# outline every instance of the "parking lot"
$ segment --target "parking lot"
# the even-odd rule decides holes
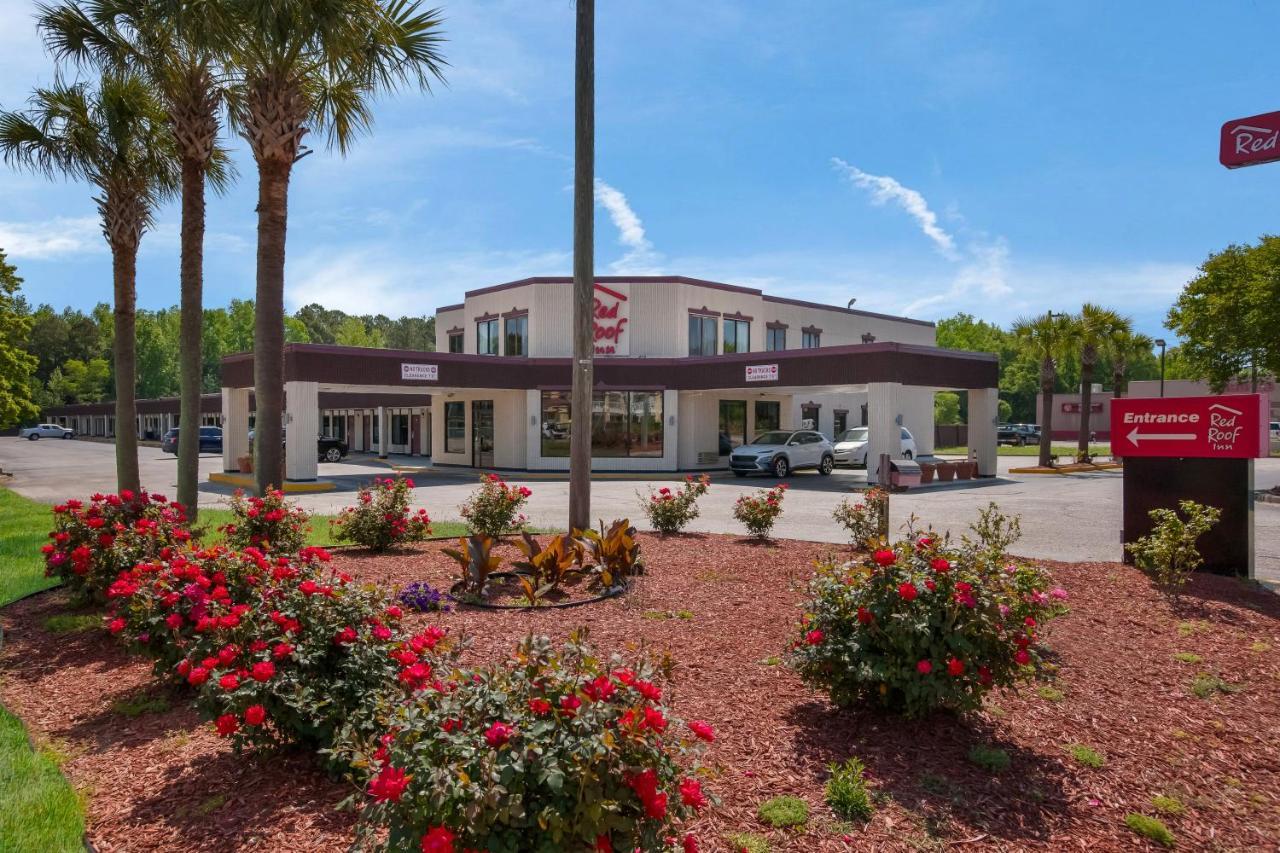
[[[1015,550],[1028,556],[1066,560],[1117,560],[1121,557],[1120,536],[1121,476],[1118,471],[1068,476],[1008,474],[1009,468],[1025,464],[1026,459],[1000,457],[998,478],[977,483],[895,495],[891,502],[891,522],[896,530],[912,515],[940,530],[958,535],[975,519],[977,510],[992,501],[1021,517],[1023,538]],[[25,496],[50,503],[69,497],[114,489],[114,448],[111,444],[78,440],[29,442],[8,436],[0,439],[0,468],[14,476],[5,483]],[[784,514],[774,530],[778,537],[840,542],[844,534],[831,520],[831,511],[852,488],[865,482],[864,472],[839,469],[829,478],[808,471],[790,476]],[[320,464],[320,477],[338,483],[341,491],[297,496],[300,503],[311,511],[333,513],[352,502],[351,492],[362,482],[391,471],[371,455],[354,454],[342,463]],[[458,508],[474,487],[476,474],[468,469],[415,473],[415,502],[438,519],[458,519]],[[734,532],[741,529],[731,514],[737,496],[776,482],[767,478],[738,479],[719,472],[708,495],[700,502],[701,514],[690,529],[709,532]],[[601,478],[593,483],[593,515],[606,520],[626,516],[639,520],[639,499],[652,488],[671,484],[676,474],[651,480]],[[532,524],[553,529],[564,526],[568,491],[566,478],[513,473],[508,478],[534,490],[527,509]],[[1259,577],[1280,581],[1280,504],[1257,503],[1255,517]],[[147,488],[172,495],[176,486],[176,459],[153,446],[139,449],[141,478]],[[1256,486],[1261,489],[1280,484],[1280,458],[1256,462]],[[225,503],[230,489],[202,481],[201,505]],[[223,467],[219,456],[201,455],[201,479]],[[405,459],[403,463],[424,464],[423,458]]]

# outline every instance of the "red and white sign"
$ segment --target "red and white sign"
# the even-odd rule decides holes
[[[1111,449],[1116,456],[1220,458],[1253,458],[1269,456],[1268,404],[1263,394],[1231,395],[1169,398],[1122,398],[1113,400],[1111,406]]]
[[[779,377],[779,369],[778,364],[767,364],[763,365],[747,365],[745,369],[745,381],[750,382],[754,382],[777,381]]]
[[[1280,160],[1280,112],[1273,112],[1226,122],[1221,128],[1220,147],[1220,163],[1226,167],[1232,169]]]
[[[401,380],[438,381],[438,365],[432,364],[402,363],[401,368]]]
[[[606,286],[596,283],[594,287],[594,304],[593,309],[594,331],[594,351],[595,355],[624,356],[629,354],[629,337],[627,327],[629,323],[629,296],[627,292],[628,284]]]

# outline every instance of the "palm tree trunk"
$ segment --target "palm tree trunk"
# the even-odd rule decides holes
[[[1082,353],[1080,382],[1080,415],[1078,435],[1077,458],[1082,461],[1088,460],[1091,428],[1092,387],[1095,369],[1095,356],[1087,350]]]
[[[197,519],[198,509],[200,401],[202,389],[202,328],[203,324],[202,285],[203,240],[205,228],[205,171],[203,162],[195,158],[184,158],[182,162],[181,262],[181,301],[179,355],[180,410],[177,456],[178,463],[177,500],[186,507],[188,516],[193,523]]]
[[[1116,362],[1112,377],[1113,383],[1113,399],[1121,399],[1127,391],[1126,382],[1127,364],[1123,362]]]
[[[113,354],[116,392],[115,413],[115,445],[118,491],[130,490],[136,493],[141,490],[138,464],[136,410],[136,270],[137,244],[131,241],[117,241],[111,245],[113,269],[114,311]]]
[[[575,78],[574,256],[573,357],[571,400],[572,425],[570,439],[569,530],[573,531],[590,528],[591,424],[594,344],[593,337],[593,318],[594,274],[593,267],[594,169],[594,0],[577,0]]]
[[[283,464],[282,441],[284,316],[283,297],[288,185],[292,164],[275,160],[259,161],[258,241],[254,344],[255,415],[254,440],[256,485],[259,494],[265,494],[271,487],[283,485]]]
[[[1041,369],[1041,385],[1042,407],[1041,419],[1042,425],[1038,463],[1040,467],[1050,467],[1052,452],[1052,425],[1054,388],[1056,381],[1056,373],[1052,360],[1047,359],[1042,362]]]

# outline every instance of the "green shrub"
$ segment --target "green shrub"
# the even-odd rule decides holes
[[[992,773],[999,773],[1007,770],[1011,762],[1009,754],[1003,749],[975,743],[968,752],[968,760],[975,765]]]
[[[232,514],[232,521],[218,529],[224,534],[226,545],[235,551],[251,547],[267,553],[292,554],[300,550],[306,541],[309,530],[309,514],[295,502],[289,501],[281,490],[271,489],[262,497],[253,496],[245,497],[243,490],[237,489],[233,495],[229,507]]]
[[[772,488],[760,490],[753,494],[741,495],[734,504],[733,517],[747,528],[748,533],[754,538],[762,540],[768,539],[776,520],[782,513],[782,504],[787,488],[787,484],[780,484]]]
[[[1151,800],[1152,806],[1158,811],[1165,814],[1174,815],[1180,815],[1186,812],[1186,806],[1176,797],[1165,795],[1156,795]]]
[[[950,549],[930,531],[848,563],[823,563],[811,583],[800,630],[790,659],[807,684],[828,689],[833,702],[844,707],[869,702],[916,717],[944,707],[960,711],[977,709],[988,690],[1035,678],[1042,657],[1037,638],[1040,626],[1059,612],[1066,593],[1056,588],[1048,593],[1049,578],[1036,567],[999,558],[996,549],[973,543]]]
[[[375,478],[373,484],[358,489],[356,506],[344,508],[338,516],[330,522],[334,537],[341,542],[350,542],[378,551],[407,542],[417,542],[426,539],[431,533],[430,520],[424,508],[411,513],[409,506],[410,491],[414,485],[412,480],[398,476],[394,478]]]
[[[1236,685],[1230,684],[1219,677],[1209,673],[1199,673],[1191,681],[1189,689],[1197,698],[1206,699],[1219,693],[1228,694],[1239,692],[1240,688]]]
[[[990,558],[998,560],[1004,557],[1014,542],[1021,538],[1020,521],[1019,516],[1008,516],[1000,512],[997,504],[990,502],[986,508],[979,510],[978,520],[970,526],[972,537],[966,534],[961,538],[965,546],[972,550],[986,553]]]
[[[163,713],[170,709],[169,700],[162,696],[153,696],[142,693],[114,700],[111,704],[111,711],[127,717],[136,717],[150,713]]]
[[[874,810],[863,775],[865,768],[861,761],[855,757],[846,761],[844,765],[829,765],[831,776],[824,788],[825,799],[827,803],[838,816],[845,820],[865,822],[870,819]]]
[[[763,822],[775,828],[791,828],[800,827],[806,824],[809,816],[809,807],[806,801],[798,797],[783,795],[771,799],[761,804],[757,810],[757,816]]]
[[[1057,702],[1061,701],[1065,698],[1065,694],[1061,690],[1049,685],[1043,685],[1037,689],[1037,694],[1042,698],[1051,702]]]
[[[452,669],[441,675],[448,683],[418,695],[391,711],[383,737],[366,745],[360,762],[372,774],[357,843],[387,834],[391,849],[446,849],[446,839],[460,850],[661,850],[679,822],[704,806],[709,798],[686,761],[713,732],[703,723],[682,724],[668,715],[657,680],[662,672],[649,661],[595,655],[580,630],[558,651],[543,636],[523,640],[511,661],[472,670]]]
[[[1185,522],[1175,510],[1163,508],[1153,509],[1148,513],[1153,523],[1152,532],[1132,543],[1126,543],[1125,547],[1134,558],[1136,564],[1163,588],[1176,588],[1186,583],[1192,572],[1202,564],[1203,558],[1196,546],[1198,539],[1220,521],[1221,510],[1184,499],[1178,503]]]
[[[1104,756],[1092,748],[1082,744],[1072,744],[1067,747],[1067,750],[1074,760],[1081,764],[1096,769],[1105,766],[1105,760]]]
[[[841,501],[831,515],[835,521],[848,532],[852,545],[862,548],[870,548],[880,543],[888,526],[887,518],[888,508],[888,493],[883,489],[876,487],[867,490],[858,501],[848,497]]]
[[[523,529],[526,519],[521,510],[531,493],[527,487],[514,487],[507,484],[496,474],[481,474],[480,485],[460,508],[460,512],[471,533],[496,538]]]
[[[707,474],[703,474],[695,480],[692,475],[687,475],[683,486],[673,490],[669,487],[663,487],[654,492],[651,488],[648,498],[641,501],[641,506],[654,530],[664,534],[672,534],[680,532],[688,523],[699,516],[697,500],[709,490],[711,477]]]
[[[1202,660],[1201,656],[1197,654],[1188,652],[1178,652],[1173,655],[1174,659],[1179,662],[1189,664],[1199,664]]]
[[[752,833],[735,833],[727,836],[733,853],[770,853],[770,847],[767,839],[762,836]]]
[[[78,633],[102,627],[102,619],[96,612],[87,614],[57,614],[46,619],[44,623],[45,630],[51,633],[58,634]]]
[[[1175,838],[1172,833],[1163,822],[1156,818],[1137,813],[1128,813],[1125,818],[1126,825],[1135,833],[1168,848],[1174,846]]]

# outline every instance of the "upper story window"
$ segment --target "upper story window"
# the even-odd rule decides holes
[[[499,355],[499,323],[497,318],[478,321],[476,325],[477,329],[477,353],[484,355]]]
[[[786,349],[786,340],[787,326],[772,325],[767,328],[766,335],[766,350],[771,351],[780,351]]]
[[[724,353],[750,352],[750,324],[747,320],[724,319]]]
[[[457,331],[450,331],[448,334],[448,352],[453,353],[464,353],[464,334],[462,330]]]
[[[504,352],[506,356],[528,356],[528,314],[521,315],[506,317],[504,321],[505,347]]]
[[[821,330],[813,327],[807,327],[802,330],[802,348],[820,348]]]
[[[689,352],[690,356],[713,355],[717,354],[717,322],[715,317],[695,314],[690,314],[689,319]]]

